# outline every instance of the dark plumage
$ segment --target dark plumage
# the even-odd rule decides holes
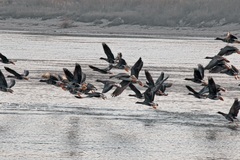
[[[102,80],[98,79],[95,81],[103,83],[104,85],[102,92],[102,93],[106,93],[112,89],[114,87],[121,87],[121,85],[120,84],[113,81],[107,80]]]
[[[12,69],[8,67],[4,67],[6,71],[7,71],[12,74],[14,75],[12,76],[13,75],[8,75],[7,77],[19,79],[23,79],[27,80],[30,78],[26,77],[29,75],[29,71],[28,70],[24,70],[24,73],[22,74],[17,73],[17,72]]]
[[[238,40],[238,38],[230,33],[231,32],[228,32],[225,38],[222,38],[218,37],[214,39],[216,40],[220,40],[227,43],[240,43]]]
[[[187,94],[192,95],[195,97],[200,99],[204,99],[207,98],[206,95],[202,94],[200,90],[199,92],[196,91],[191,87],[187,85],[186,84],[186,88],[191,92]]]
[[[219,85],[216,85],[212,77],[208,77],[208,84],[204,83],[202,84],[205,85],[199,92],[196,91],[191,87],[187,85],[186,84],[186,88],[192,93],[189,93],[189,95],[192,95],[197,98],[203,99],[207,98],[215,100],[223,100],[223,98],[221,97],[219,92],[221,91],[225,91],[226,90]]]
[[[136,94],[129,94],[129,96],[131,96],[136,97],[142,99],[140,98],[144,98],[144,94],[139,91],[134,84],[130,83],[129,86],[129,88]]]
[[[9,64],[14,64],[15,65],[14,61],[15,63],[15,61],[9,59],[1,53],[0,52],[0,56],[1,60],[0,60],[2,63]]]
[[[143,62],[141,58],[141,56],[136,63],[132,66],[131,71],[131,75],[126,76],[126,74],[123,74],[123,76],[119,76],[117,77],[123,81],[121,82],[120,83],[121,87],[116,88],[114,92],[112,94],[113,97],[115,97],[119,95],[128,87],[130,83],[140,83],[138,84],[143,85],[141,81],[138,80],[139,73],[143,66]]]
[[[231,66],[225,68],[220,71],[220,73],[224,73],[230,76],[234,76],[235,79],[239,79],[239,75],[238,77],[239,73],[239,70],[233,65],[229,65]]]
[[[223,49],[222,47],[218,54],[220,56],[226,56],[230,55],[234,53],[236,53],[240,54],[240,53],[239,49],[233,46],[225,46]]]
[[[208,84],[209,92],[208,97],[209,99],[218,100],[222,100],[223,102],[223,99],[219,94],[215,83],[212,77],[208,77]]]
[[[64,84],[68,82],[69,81],[67,81],[61,76],[56,74],[52,74],[48,72],[46,73],[41,77],[44,79],[40,79],[39,82],[44,82],[48,84],[54,85],[55,86],[59,86],[57,87],[62,86],[64,85]]]
[[[89,98],[93,98],[93,97],[105,99],[107,98],[103,93],[97,92],[88,92],[90,93],[85,93],[86,97]],[[78,96],[74,96],[77,98],[84,98],[82,96],[76,95]]]
[[[107,44],[103,42],[102,44],[104,51],[105,55],[106,53],[107,58],[101,57],[99,58],[106,61],[109,63],[113,63],[111,64],[115,63],[115,59],[113,54],[111,50]]]
[[[69,82],[81,84],[82,83],[86,80],[86,74],[82,72],[81,66],[77,63],[76,62],[75,67],[73,74],[66,68],[63,68],[63,70],[65,74],[65,75]]]
[[[208,69],[209,70],[218,65],[226,65],[224,64],[230,62],[230,61],[223,57],[218,55],[213,56],[215,57],[205,57],[205,59],[211,59],[209,63],[208,62],[208,66],[207,64],[204,69]]]
[[[94,70],[92,71],[96,71],[99,72],[103,74],[113,74],[109,71],[113,68],[113,65],[110,64],[108,67],[101,69],[92,65],[89,65],[90,68]]]
[[[217,113],[222,115],[229,121],[234,122],[235,119],[237,119],[238,111],[239,113],[240,105],[238,99],[239,98],[235,98],[234,102],[230,109],[228,114],[218,111]]]
[[[7,82],[4,75],[3,74],[1,70],[0,71],[0,90],[4,92],[8,92],[13,93],[13,90],[11,89],[15,84],[15,80],[13,79],[11,79],[9,85]]]
[[[165,81],[169,78],[167,76],[166,78],[157,84],[156,83],[154,87],[151,87],[147,88],[147,89],[144,93],[144,101],[142,102],[136,102],[137,104],[141,104],[151,106],[155,109],[157,108],[158,104],[154,102],[154,98],[156,94],[156,93],[160,88],[160,87],[164,81]]]
[[[204,78],[204,67],[200,64],[198,64],[198,68],[194,68],[194,72],[193,76],[195,77],[191,78],[185,78],[185,80],[187,80],[197,83],[202,83]]]

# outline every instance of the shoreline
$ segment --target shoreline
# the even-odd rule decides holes
[[[59,18],[53,19],[44,20],[38,19],[30,19],[26,18],[16,19],[9,18],[7,19],[0,19],[0,33],[13,33],[42,35],[63,36],[77,36],[92,37],[131,38],[141,38],[174,39],[188,39],[211,38],[222,37],[226,35],[227,32],[230,32],[237,36],[240,31],[240,26],[236,24],[231,24],[227,25],[208,28],[202,27],[203,28],[183,27],[173,27],[151,26],[129,25],[108,26],[106,22],[102,24],[98,25],[94,25],[93,23],[73,22],[72,21],[68,22]],[[70,26],[63,28],[61,24],[68,23]]]

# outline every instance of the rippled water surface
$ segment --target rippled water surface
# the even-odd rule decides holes
[[[235,97],[239,97],[239,82],[232,77],[222,74],[210,74],[206,71],[206,76],[211,75],[215,81],[225,87],[228,91],[223,93],[224,101],[217,101],[206,99],[197,99],[189,95],[185,85],[189,85],[199,90],[200,86],[184,79],[193,75],[193,69],[199,63],[206,65],[209,61],[203,57],[215,55],[225,44],[221,42],[203,38],[179,39],[161,39],[105,38],[62,36],[32,35],[12,33],[0,33],[1,44],[0,51],[9,58],[18,60],[15,65],[6,65],[21,73],[26,68],[30,71],[30,81],[17,80],[13,94],[1,92],[0,117],[0,159],[120,159],[198,159],[224,159],[235,160],[240,159],[240,134],[239,127],[234,124],[229,124],[217,111],[227,112],[232,104]],[[63,73],[62,68],[66,68],[73,71],[76,62],[82,66],[83,72],[87,73],[87,82],[94,83],[100,92],[102,85],[94,81],[98,78],[107,79],[109,75],[103,75],[87,68],[89,64],[103,68],[108,64],[98,59],[105,56],[102,47],[101,42],[106,42],[115,54],[122,51],[123,57],[131,67],[141,56],[144,63],[143,69],[148,69],[156,80],[162,71],[169,76],[168,82],[172,82],[173,86],[167,90],[168,96],[158,96],[154,99],[159,105],[157,110],[134,103],[141,100],[128,96],[132,91],[127,89],[118,97],[111,97],[112,90],[106,94],[107,100],[95,98],[78,99],[68,92],[56,87],[38,82],[44,72]],[[232,64],[239,67],[239,55],[234,54],[228,57]],[[2,68],[7,64],[0,64],[1,69],[5,75],[9,74]],[[140,75],[140,79],[146,82],[143,70]],[[121,70],[113,70],[115,74]],[[142,92],[145,88],[139,88]]]

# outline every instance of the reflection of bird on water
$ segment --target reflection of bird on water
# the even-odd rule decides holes
[[[229,111],[228,114],[218,111],[217,113],[223,115],[228,121],[233,122],[234,122],[235,119],[236,121],[238,113],[240,108],[240,105],[238,99],[239,98],[235,98],[234,102]]]
[[[11,89],[15,84],[15,80],[13,79],[10,80],[9,85],[7,82],[4,75],[3,74],[1,70],[0,71],[0,90],[4,92],[8,92],[13,93],[13,90]]]

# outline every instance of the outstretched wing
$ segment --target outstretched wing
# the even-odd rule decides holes
[[[4,67],[6,71],[7,71],[17,77],[21,77],[21,75],[12,69],[8,67]]]
[[[74,78],[73,74],[66,68],[63,68],[63,70],[65,74],[65,75],[69,82],[72,82]]]
[[[88,66],[92,69],[94,70],[92,71],[96,71],[104,74],[108,73],[104,70],[91,65]]]
[[[136,88],[134,84],[130,83],[129,86],[132,91],[134,91],[134,93],[135,93],[137,98],[142,98],[142,93]]]
[[[129,81],[124,81],[124,80],[120,83],[121,87],[117,87],[112,94],[113,97],[115,97],[119,95],[128,87],[131,82]]]
[[[151,88],[155,86],[153,85],[155,85],[152,77],[149,71],[147,70],[145,70],[145,74],[147,81],[147,85]]]
[[[234,118],[236,118],[238,114],[240,108],[238,99],[236,97],[234,101],[234,102],[229,111],[229,115],[230,115]]]
[[[107,44],[106,43],[102,43],[103,48],[106,55],[108,59],[109,63],[114,63],[114,56],[111,50]]]
[[[5,63],[9,62],[8,58],[2,54],[0,52],[0,58],[1,58],[3,63]]]
[[[131,75],[133,75],[137,78],[138,78],[140,70],[141,70],[143,66],[143,62],[141,58],[141,56],[136,63],[132,66],[131,71]]]
[[[74,78],[74,80],[75,82],[80,84],[82,80],[82,71],[81,67],[77,62],[75,65],[74,74],[73,72]]]

